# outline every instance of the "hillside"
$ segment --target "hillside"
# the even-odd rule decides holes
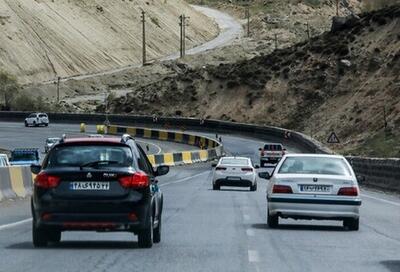
[[[307,42],[300,43],[288,48],[276,50],[272,54],[257,56],[249,60],[197,68],[183,63],[162,65],[153,80],[132,86],[126,97],[117,98],[112,102],[111,111],[119,113],[193,116],[281,126],[301,131],[313,136],[325,143],[330,131],[336,131],[343,144],[333,147],[339,151],[379,156],[400,156],[400,5],[373,12],[362,14],[360,19],[354,18],[346,23],[343,29],[339,31],[328,32]],[[385,129],[384,115],[388,124]]]
[[[64,77],[79,74],[101,71],[131,64],[139,64],[141,60],[142,29],[140,19],[141,9],[147,12],[148,59],[152,59],[179,51],[179,36],[178,15],[184,14],[190,17],[190,25],[187,29],[188,41],[187,48],[202,43],[213,38],[218,32],[216,25],[207,17],[195,11],[185,2],[181,0],[112,0],[0,0],[0,70],[4,70],[16,76],[20,83],[37,82],[52,80],[58,76]]]

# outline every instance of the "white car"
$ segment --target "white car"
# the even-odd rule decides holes
[[[0,167],[6,167],[10,166],[9,160],[7,155],[5,154],[0,154]]]
[[[270,179],[267,189],[267,198],[268,202],[267,209],[268,225],[272,228],[278,227],[280,218],[331,220],[343,220],[343,225],[350,230],[359,230],[359,210],[361,203],[357,179],[351,166],[343,156],[332,155],[306,154],[288,154],[283,157],[271,176],[267,172],[258,174],[261,178]]]
[[[256,168],[260,168],[257,166],[253,166],[252,162],[249,158],[241,157],[222,157],[218,163],[213,165],[215,168],[212,181],[213,185],[213,190],[219,190],[221,186],[248,187],[250,187],[251,192],[257,190],[257,177]]]
[[[53,146],[61,140],[61,138],[54,137],[52,138],[47,138],[45,144],[45,153],[48,153],[52,146]]]
[[[31,113],[25,120],[25,127],[32,126],[38,126],[42,125],[47,126],[49,125],[49,119],[46,113]]]

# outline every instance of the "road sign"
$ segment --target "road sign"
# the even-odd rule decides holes
[[[332,132],[329,137],[327,142],[331,144],[336,144],[340,143],[340,141],[335,132]]]

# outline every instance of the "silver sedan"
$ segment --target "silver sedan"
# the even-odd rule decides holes
[[[359,208],[361,204],[357,179],[351,166],[343,156],[330,155],[304,154],[290,154],[283,157],[271,176],[267,173],[259,173],[260,177],[270,179],[267,189],[268,208],[267,209],[268,225],[272,228],[278,227],[280,218],[332,220],[342,220],[345,227],[351,230],[359,230]]]

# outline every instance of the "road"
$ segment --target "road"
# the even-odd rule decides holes
[[[80,125],[76,124],[72,125],[64,124],[50,124],[49,127],[33,127],[25,128],[23,123],[9,122],[0,122],[0,148],[11,150],[15,148],[40,148],[41,153],[44,153],[44,146],[45,140],[49,137],[60,137],[64,134],[74,136],[79,135]],[[148,154],[158,154],[178,151],[188,151],[198,149],[193,146],[180,144],[171,142],[160,141],[151,139],[144,139],[138,138],[137,141],[146,151],[146,145],[150,146]],[[96,133],[96,129],[94,125],[88,125],[86,132],[89,133]]]
[[[234,18],[227,14],[214,9],[200,6],[192,5],[193,8],[201,12],[207,16],[213,19],[218,25],[220,31],[218,36],[214,39],[201,45],[195,47],[191,49],[187,50],[187,54],[190,55],[197,54],[208,50],[225,46],[231,44],[234,40],[242,35],[243,31],[240,23]],[[143,65],[129,65],[114,69],[104,71],[80,75],[73,76],[69,77],[61,78],[60,82],[64,82],[72,79],[77,80],[81,80],[94,77],[112,74],[125,71],[129,69],[141,67]],[[164,57],[160,59],[161,61],[165,60],[169,60],[178,59],[180,56],[179,51],[169,56]],[[42,82],[45,84],[53,84],[54,80]]]
[[[260,181],[257,193],[242,189],[224,189],[220,191],[212,191],[211,180],[211,168],[209,162],[190,166],[172,168],[170,174],[160,178],[160,186],[164,193],[165,203],[164,207],[162,241],[151,249],[138,249],[134,235],[122,233],[100,233],[68,232],[63,235],[61,243],[46,249],[33,249],[31,242],[31,233],[29,204],[27,200],[0,203],[0,271],[175,271],[281,271],[285,272],[310,271],[330,271],[391,272],[400,271],[400,198],[395,195],[388,195],[367,190],[362,191],[363,204],[361,208],[361,221],[360,230],[356,232],[345,231],[339,222],[281,220],[282,226],[278,229],[269,229],[266,223],[266,204],[265,193],[267,181]],[[257,159],[257,147],[262,144],[260,140],[235,136],[223,135],[224,147],[229,153],[238,154],[242,153]],[[290,152],[298,152],[290,147]]]

